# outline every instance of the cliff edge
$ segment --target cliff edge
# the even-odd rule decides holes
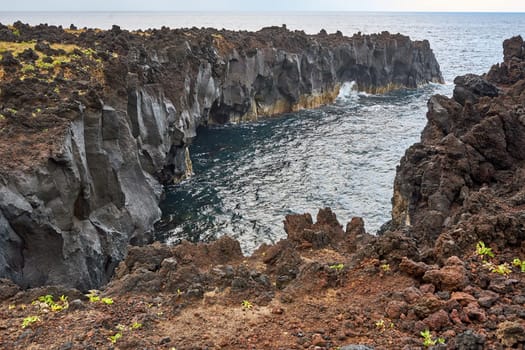
[[[0,277],[9,277],[24,287],[48,284],[64,284],[85,290],[106,283],[116,265],[125,257],[128,243],[148,242],[153,225],[160,217],[158,202],[162,192],[161,183],[180,180],[191,173],[191,163],[187,146],[195,136],[198,125],[234,122],[319,106],[334,100],[342,83],[354,80],[361,90],[380,91],[442,81],[439,67],[427,41],[412,41],[406,36],[388,34],[343,36],[339,33],[311,35],[278,27],[266,28],[254,33],[207,29],[167,29],[128,32],[115,26],[109,31],[71,28],[65,29],[44,25],[33,27],[18,22],[11,26],[0,25],[0,136]]]
[[[394,187],[392,220],[394,228],[404,228],[408,235],[417,239],[421,247],[426,249],[428,260],[443,259],[453,255],[459,255],[468,247],[480,240],[496,244],[501,250],[521,244],[525,237],[523,227],[525,196],[524,184],[525,166],[525,111],[523,102],[525,98],[525,47],[521,37],[515,37],[504,41],[504,62],[492,67],[488,73],[482,76],[470,74],[458,77],[454,81],[456,85],[452,98],[438,95],[432,97],[428,103],[427,124],[422,134],[421,141],[408,149],[398,168]]]
[[[523,229],[523,186],[521,146],[525,130],[522,124],[525,87],[525,44],[520,36],[504,41],[505,62],[495,66],[484,76],[469,75],[458,77],[453,97],[435,96],[429,101],[428,122],[420,142],[408,149],[398,169],[395,187],[393,220],[383,234],[374,237],[365,232],[363,219],[353,218],[344,228],[330,208],[320,209],[315,222],[310,214],[286,216],[284,223],[287,238],[272,245],[263,245],[249,257],[243,256],[238,242],[226,236],[208,244],[184,242],[174,248],[160,243],[131,248],[110,282],[100,291],[92,291],[87,297],[74,289],[51,286],[22,291],[10,281],[0,279],[0,346],[11,349],[79,349],[94,348],[261,349],[360,350],[405,349],[519,349],[525,346],[525,257]]]

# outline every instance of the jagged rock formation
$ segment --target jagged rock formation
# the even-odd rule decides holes
[[[493,243],[501,249],[520,245],[524,241],[525,195],[525,105],[525,46],[521,37],[514,37],[504,42],[504,62],[491,68],[488,74],[480,76],[470,74],[455,79],[456,85],[452,99],[438,95],[431,98],[428,104],[428,122],[422,134],[421,142],[410,147],[403,158],[397,172],[394,191],[392,221],[394,227],[404,227],[407,234],[417,239],[429,259],[444,259],[452,255],[459,255],[467,248],[479,240]]]
[[[0,73],[1,80],[0,155],[0,277],[8,277],[22,285],[64,284],[86,289],[104,284],[119,261],[125,256],[127,244],[148,241],[148,233],[160,216],[157,204],[162,191],[161,182],[182,178],[192,172],[187,146],[195,136],[198,125],[251,120],[263,115],[270,115],[318,106],[333,101],[341,83],[355,80],[360,89],[380,91],[397,87],[412,87],[432,81],[442,82],[439,67],[427,42],[412,42],[408,37],[386,33],[348,38],[338,33],[311,36],[277,27],[267,28],[255,33],[222,31],[207,29],[170,30],[166,28],[131,33],[116,26],[110,31],[63,29],[45,25],[30,27],[18,22],[12,27],[0,26],[0,40],[5,46]]]
[[[343,228],[330,208],[320,209],[315,223],[310,214],[287,215],[283,224],[288,237],[272,245],[263,245],[248,257],[242,256],[238,242],[226,236],[208,244],[185,242],[173,248],[159,243],[131,248],[110,282],[99,293],[99,297],[114,297],[112,306],[91,302],[77,290],[56,286],[22,290],[11,281],[0,278],[0,348],[25,349],[35,344],[45,348],[90,348],[112,343],[117,330],[122,336],[117,345],[122,349],[168,347],[180,349],[210,348],[237,349],[241,348],[368,349],[419,349],[429,346],[436,349],[519,349],[525,346],[525,277],[523,161],[522,149],[525,90],[525,45],[521,36],[505,41],[505,63],[494,66],[486,76],[469,75],[457,78],[453,97],[434,96],[429,102],[428,124],[422,136],[422,142],[411,147],[403,158],[396,181],[393,218],[390,229],[377,236],[366,234],[362,218],[354,218]],[[39,303],[37,298],[49,294],[54,296],[67,295],[71,301],[69,308],[60,312],[50,312],[49,305]],[[19,326],[30,315],[38,315],[41,319],[23,329]],[[478,249],[477,240],[485,241],[485,249]]]

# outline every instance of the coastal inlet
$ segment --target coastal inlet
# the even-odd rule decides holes
[[[244,251],[251,252],[262,243],[274,242],[286,236],[281,222],[286,214],[309,212],[314,215],[319,207],[332,207],[343,224],[353,216],[365,217],[366,230],[373,233],[390,218],[392,187],[396,167],[400,157],[408,146],[417,141],[425,123],[426,100],[434,93],[449,94],[450,85],[430,84],[417,89],[404,89],[380,95],[374,95],[355,91],[355,84],[347,83],[342,86],[336,103],[318,109],[306,110],[256,122],[199,128],[197,138],[190,147],[194,176],[180,184],[167,187],[166,196],[161,205],[163,217],[156,227],[157,239],[173,243],[186,239],[193,241],[207,241],[223,235],[229,235],[239,240]]]

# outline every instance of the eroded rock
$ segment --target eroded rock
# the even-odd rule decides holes
[[[2,106],[2,138],[11,141],[0,149],[0,277],[8,277],[25,287],[47,284],[67,284],[84,290],[105,284],[120,261],[126,256],[129,243],[137,245],[150,243],[154,224],[160,217],[158,202],[162,193],[161,184],[180,180],[190,175],[192,170],[188,147],[200,126],[250,120],[330,103],[336,98],[341,84],[355,80],[360,90],[380,92],[400,87],[415,87],[431,81],[442,82],[439,67],[427,41],[412,41],[405,36],[386,33],[345,37],[341,33],[312,35],[279,27],[265,28],[255,33],[196,28],[171,30],[166,28],[133,33],[116,26],[106,31],[83,29],[74,34],[60,27],[44,25],[34,27],[16,22],[16,35],[6,26],[0,27],[0,36],[5,40],[19,43],[36,41],[34,48],[21,54],[4,53],[1,62],[5,74],[0,87]],[[324,246],[337,235],[342,235],[342,229],[331,230],[333,219],[322,216],[313,231],[302,232],[302,239],[318,247]],[[53,75],[33,64],[36,56],[42,56],[43,63],[52,66]],[[68,56],[68,64],[55,64],[56,57]],[[156,267],[160,261],[145,262],[146,271]],[[62,49],[65,42],[72,52]]]

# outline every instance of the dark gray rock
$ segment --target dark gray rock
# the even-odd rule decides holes
[[[20,288],[10,280],[6,279],[0,279],[0,301],[3,301],[8,299],[16,294],[20,291]]]
[[[472,74],[468,74],[463,76],[459,76],[454,79],[454,83],[456,84],[453,94],[454,99],[463,105],[467,102],[474,103],[478,102],[479,98],[484,96],[493,97],[498,96],[498,91],[497,87],[490,83],[486,80],[478,75]]]
[[[375,350],[373,349],[375,348],[364,345],[347,345],[340,347],[340,350]]]

